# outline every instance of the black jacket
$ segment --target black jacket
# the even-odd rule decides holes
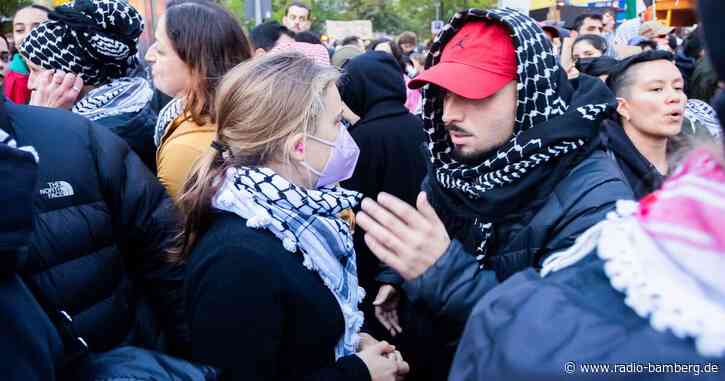
[[[424,154],[421,147],[425,139],[422,120],[412,114],[405,108],[406,94],[405,85],[399,66],[392,55],[382,52],[368,52],[353,59],[344,67],[345,73],[341,80],[341,95],[346,104],[361,118],[349,131],[360,148],[360,156],[352,178],[344,182],[343,187],[361,192],[367,197],[375,199],[380,191],[384,191],[414,205],[426,171]],[[358,268],[360,283],[368,292],[368,299],[374,298],[377,291],[373,286],[373,280],[380,270],[378,261],[364,243],[364,232],[359,228],[355,235],[355,245],[358,258]],[[380,280],[387,282],[396,282],[387,271]]]
[[[53,381],[55,373],[54,364],[59,360],[62,352],[62,343],[57,331],[24,283],[16,273],[19,253],[26,250],[32,229],[33,216],[32,207],[32,198],[37,176],[37,166],[32,154],[18,149],[15,145],[12,129],[4,117],[3,105],[0,101],[0,188],[4,190],[0,195],[0,205],[2,205],[2,218],[0,218],[0,338],[0,373],[4,380],[41,381]]]
[[[6,104],[7,117],[17,134],[18,145],[33,145],[40,156],[38,186],[35,191],[34,207],[37,214],[29,248],[20,261],[19,267],[30,288],[49,304],[48,308],[64,309],[72,316],[75,329],[88,343],[92,351],[102,351],[126,342],[153,348],[160,329],[164,329],[172,352],[182,354],[188,333],[184,324],[181,289],[184,271],[183,267],[167,265],[164,252],[175,231],[175,211],[172,203],[160,184],[123,141],[105,128],[94,125],[85,118],[61,110]]]
[[[574,167],[569,173],[550,193],[540,208],[528,211],[522,210],[520,214],[511,216],[508,220],[494,225],[492,255],[484,259],[486,268],[481,270],[474,256],[467,252],[459,240],[466,238],[453,235],[450,247],[436,263],[419,277],[406,283],[404,287],[411,299],[429,309],[432,313],[453,323],[450,327],[452,336],[458,335],[475,304],[489,291],[515,273],[530,267],[538,268],[545,257],[554,252],[570,247],[578,236],[591,226],[604,219],[607,213],[615,208],[616,199],[632,199],[632,194],[615,163],[601,150],[596,150]]]
[[[220,212],[192,251],[188,264],[188,275],[185,288],[188,319],[191,329],[193,361],[221,368],[223,380],[267,381],[280,380],[323,380],[370,381],[370,375],[363,361],[354,354],[335,361],[334,348],[344,332],[344,320],[341,309],[334,296],[324,284],[318,274],[305,268],[302,263],[302,256],[285,250],[280,240],[267,230],[256,230],[246,226],[246,220],[232,214]]]
[[[608,153],[617,163],[634,194],[635,198],[639,199],[659,188],[664,180],[664,176],[658,172],[655,166],[646,159],[637,149],[619,124],[612,120],[606,120],[603,124],[601,137]]]

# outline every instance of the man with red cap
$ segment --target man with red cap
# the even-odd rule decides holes
[[[424,73],[411,82],[410,87],[424,87],[424,126],[428,136],[429,169],[415,208],[387,194],[364,200],[356,221],[366,232],[365,240],[371,251],[405,278],[403,289],[414,302],[422,304],[439,319],[443,319],[449,334],[457,335],[475,303],[491,289],[515,273],[531,267],[538,268],[550,253],[569,247],[582,232],[604,218],[615,207],[615,200],[633,198],[616,165],[601,148],[597,134],[602,120],[610,114],[616,104],[615,98],[602,82],[585,76],[570,83],[556,60],[549,41],[534,20],[511,9],[471,10],[458,13],[436,38],[430,52]]]

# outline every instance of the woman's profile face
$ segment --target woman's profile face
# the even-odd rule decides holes
[[[174,49],[171,41],[167,33],[166,22],[166,18],[164,15],[159,21],[155,35],[156,41],[149,49],[145,57],[151,66],[154,86],[166,94],[173,97],[181,96],[191,88],[191,68],[182,60]]]
[[[314,133],[308,133],[308,136],[312,136],[330,143],[335,143],[341,128],[344,128],[342,123],[343,117],[343,104],[338,89],[333,82],[326,88],[325,103],[325,110],[320,119],[317,129]],[[305,162],[319,172],[322,172],[331,156],[333,147],[313,139],[305,138]],[[314,178],[311,184],[315,184],[317,180],[317,176],[311,173]]]

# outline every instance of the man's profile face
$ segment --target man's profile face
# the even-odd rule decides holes
[[[513,135],[517,101],[517,81],[512,81],[496,93],[484,99],[475,100],[462,97],[451,92],[446,93],[444,102],[442,119],[448,132],[454,147],[454,156],[459,161],[472,164],[479,164],[482,157],[506,143]]]
[[[603,22],[600,20],[590,18],[586,18],[583,23],[579,30],[577,31],[579,35],[591,34],[596,35],[603,35]]]
[[[307,31],[310,29],[311,24],[309,18],[309,12],[306,8],[295,6],[291,6],[288,10],[287,14],[283,18],[283,24],[289,29],[297,33]]]

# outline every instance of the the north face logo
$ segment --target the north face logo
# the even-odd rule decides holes
[[[64,197],[73,196],[74,194],[74,190],[72,186],[68,182],[64,181],[58,181],[54,182],[49,182],[47,188],[40,189],[40,194],[48,199],[52,199]]]

